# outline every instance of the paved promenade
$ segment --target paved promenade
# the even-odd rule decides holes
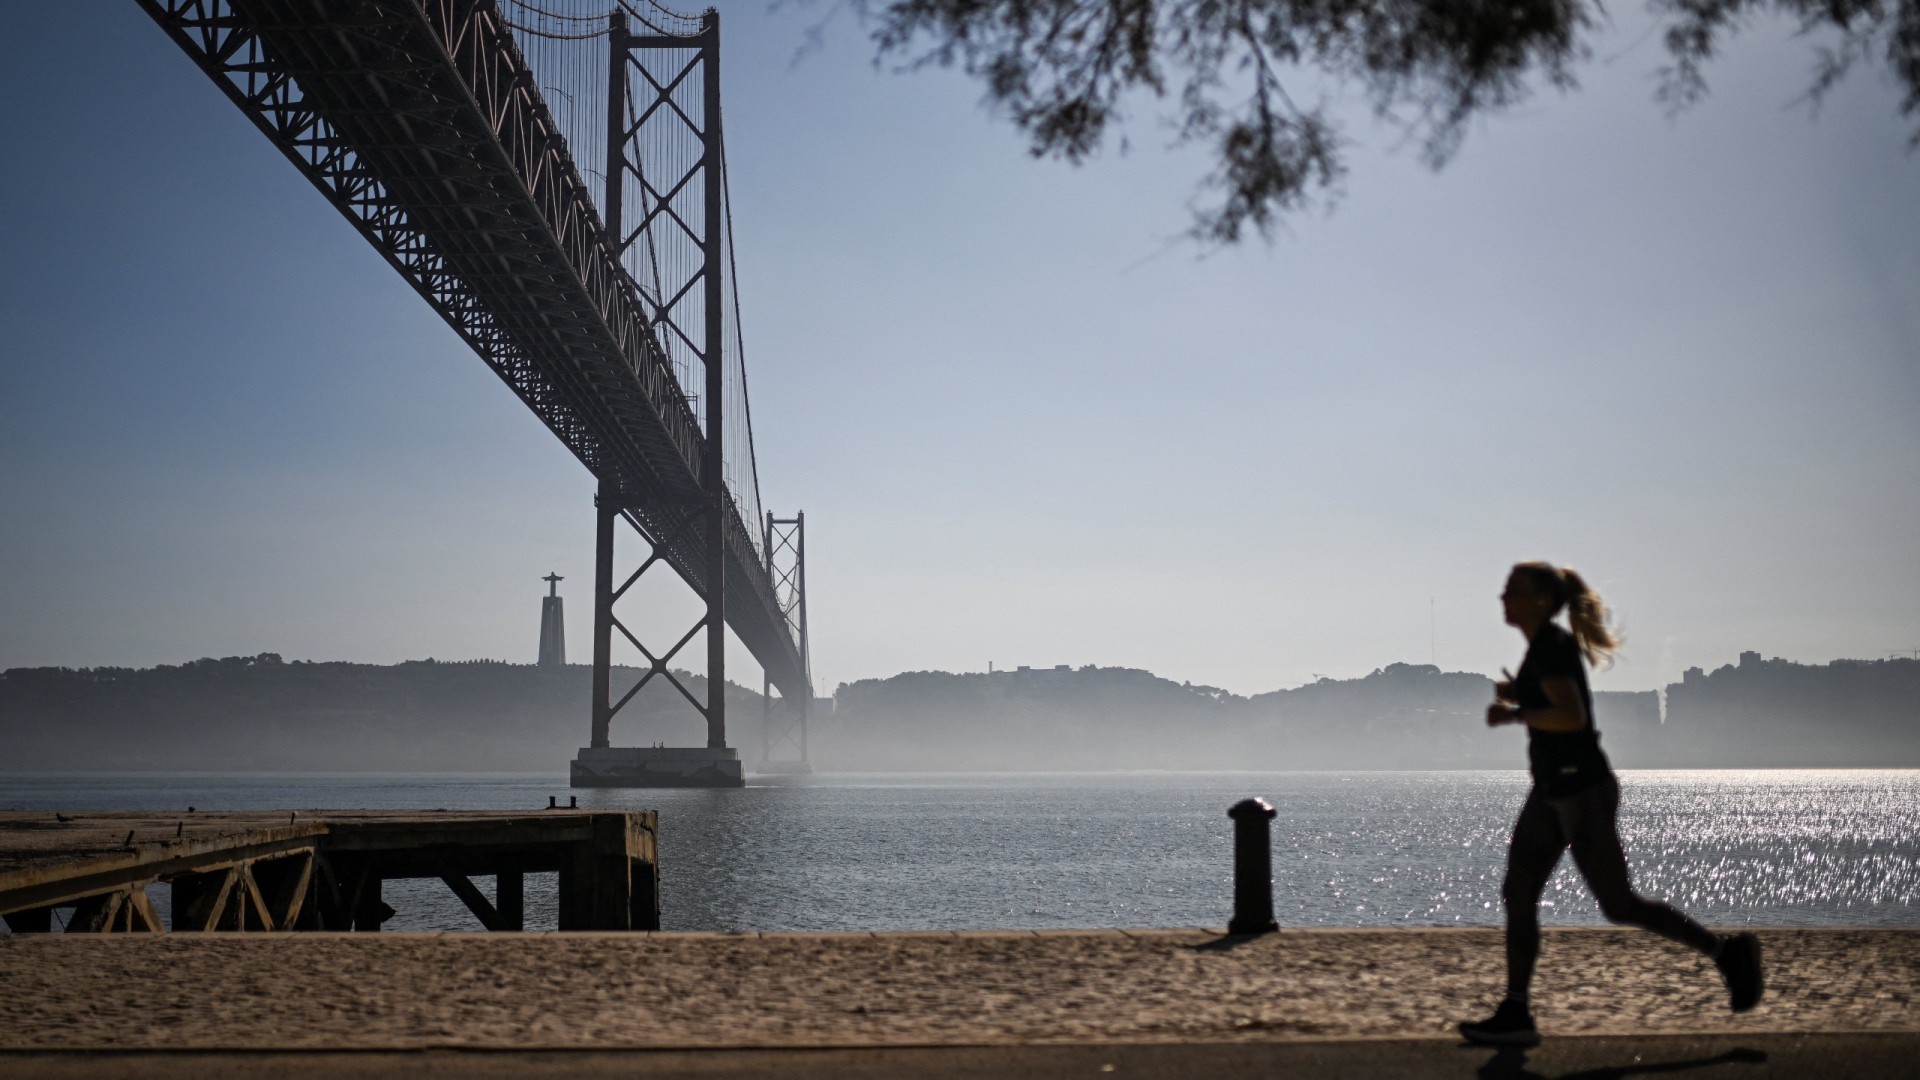
[[[866,1075],[852,1064],[888,1047],[906,1073],[948,1076],[934,1065],[996,1060],[983,1074],[1013,1075],[1045,1058],[1076,1074],[1105,1046],[1163,1061],[1155,1075],[1185,1075],[1222,1055],[1407,1055],[1416,1044],[1452,1048],[1451,1024],[1488,1008],[1501,989],[1501,940],[1498,930],[1304,930],[1236,940],[1208,930],[891,934],[364,934],[35,935],[0,938],[0,1075],[50,1075],[83,1059],[26,1051],[173,1050],[171,1069],[189,1065],[179,1050],[248,1051],[379,1052],[374,1059],[426,1068],[422,1050],[558,1051],[576,1075],[593,1060],[627,1062],[612,1071],[634,1073],[633,1054],[598,1059],[582,1052],[639,1049],[725,1053],[641,1056],[661,1069],[678,1060],[694,1075],[748,1075],[781,1060],[798,1075]],[[1707,1059],[1771,1042],[1778,1065],[1787,1035],[1809,1060],[1838,1061],[1800,1036],[1823,1035],[1854,1052],[1911,1054],[1919,1042],[1920,930],[1763,930],[1770,980],[1768,999],[1751,1014],[1730,1014],[1718,976],[1700,957],[1641,932],[1610,929],[1548,930],[1534,1001],[1549,1055],[1658,1035]],[[829,1047],[855,1055],[827,1072],[807,1073]],[[746,1061],[771,1052],[745,1073],[726,1073],[720,1063]],[[128,1069],[147,1058],[122,1053],[111,1060]],[[897,1055],[932,1054],[923,1069]],[[1730,1057],[1714,1067],[1754,1064]],[[538,1075],[530,1058],[514,1068]]]

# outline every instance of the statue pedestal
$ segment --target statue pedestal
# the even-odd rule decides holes
[[[577,757],[571,764],[570,786],[575,788],[594,787],[646,788],[671,787],[744,787],[744,770],[735,748],[610,748],[581,748]]]

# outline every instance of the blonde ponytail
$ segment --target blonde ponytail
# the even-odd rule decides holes
[[[1609,611],[1597,592],[1591,589],[1576,572],[1568,568],[1560,568],[1560,574],[1565,585],[1566,608],[1571,631],[1589,663],[1598,666],[1608,666],[1624,644],[1608,625]]]
[[[1621,649],[1624,640],[1608,627],[1609,611],[1601,598],[1574,570],[1542,562],[1517,564],[1515,571],[1526,575],[1531,585],[1554,604],[1549,616],[1564,608],[1567,612],[1570,629],[1588,663],[1603,667],[1611,664],[1613,658]]]

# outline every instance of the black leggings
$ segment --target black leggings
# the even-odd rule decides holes
[[[1616,823],[1619,795],[1618,782],[1610,772],[1603,781],[1565,798],[1546,798],[1536,786],[1530,793],[1514,826],[1503,893],[1508,917],[1506,936],[1509,996],[1525,997],[1539,951],[1538,901],[1564,850],[1570,847],[1577,866],[1605,916],[1611,922],[1638,926],[1711,955],[1717,948],[1717,936],[1669,904],[1640,897],[1633,893]]]

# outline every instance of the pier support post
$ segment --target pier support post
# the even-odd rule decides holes
[[[523,872],[502,870],[496,876],[496,890],[495,904],[503,929],[509,931],[523,931],[525,927],[524,876]]]
[[[382,900],[382,878],[369,872],[359,893],[359,902],[352,914],[354,931],[379,932],[384,922],[393,917],[395,911]]]
[[[7,912],[3,918],[10,932],[17,934],[34,933],[50,933],[53,927],[53,908],[49,906]]]
[[[1235,913],[1228,927],[1229,934],[1244,935],[1260,934],[1278,930],[1273,914],[1270,823],[1276,815],[1275,809],[1263,799],[1250,798],[1236,804],[1227,812],[1235,824],[1235,864],[1234,885]]]
[[[660,886],[657,860],[635,858],[630,865],[630,874],[632,883],[629,928],[636,931],[658,931],[660,927]]]
[[[621,930],[658,928],[658,889],[653,845],[647,831],[651,823],[626,813],[593,813],[589,839],[576,845],[566,865],[560,870],[559,930]]]
[[[208,873],[178,875],[171,882],[172,929],[176,932],[202,932],[218,929],[230,903],[237,903],[232,898],[238,884],[238,870],[226,869]]]

